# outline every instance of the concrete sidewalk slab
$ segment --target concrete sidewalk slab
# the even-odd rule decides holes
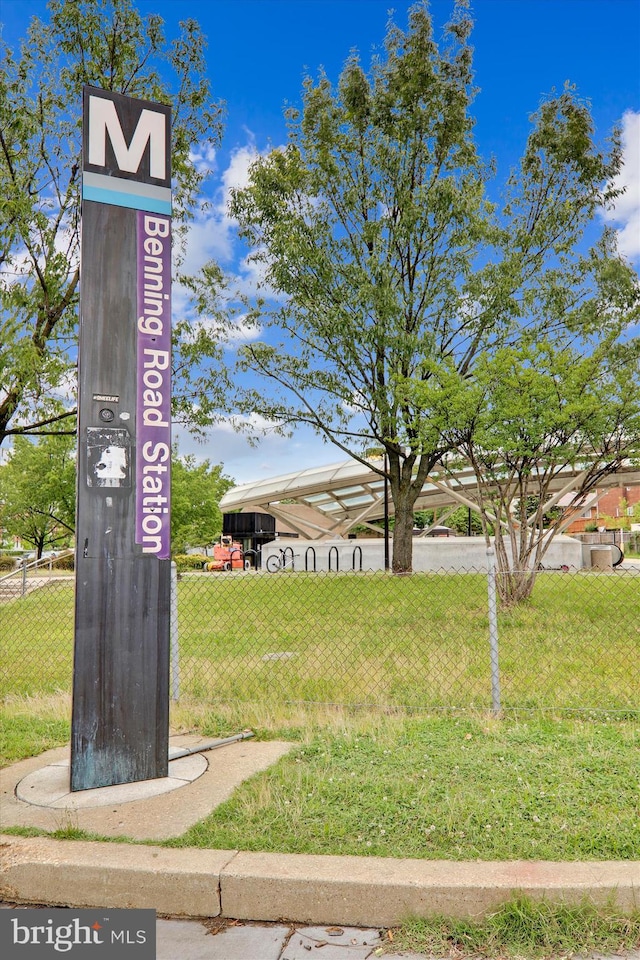
[[[543,862],[455,862],[346,857],[266,854],[186,848],[172,849],[129,844],[80,842],[5,836],[0,838],[0,898],[9,901],[57,905],[151,907],[170,916],[201,917],[223,916],[242,920],[322,924],[344,924],[357,927],[391,927],[399,924],[410,914],[421,916],[444,914],[453,917],[479,917],[520,892],[532,897],[579,904],[586,898],[599,905],[615,900],[619,909],[628,913],[640,906],[640,862],[559,863]]]
[[[169,762],[171,777],[70,793],[68,787],[69,747],[58,748],[0,770],[0,823],[4,828],[17,826],[34,827],[51,832],[70,826],[107,837],[125,837],[137,840],[162,840],[179,836],[225,801],[245,779],[271,766],[295,745],[279,741],[259,741],[247,739]],[[212,740],[199,736],[186,735],[170,737],[171,752],[205,746]]]
[[[290,928],[285,926],[262,927],[254,926],[242,926],[230,927],[214,935],[203,926],[194,924],[189,921],[167,920],[158,922],[158,930],[156,950],[156,960],[177,960],[177,958],[192,960],[250,960],[279,960],[291,933]],[[289,950],[286,955],[289,960]]]
[[[159,917],[156,922],[156,960],[257,960],[298,960],[316,956],[316,948],[321,948],[316,957],[323,960],[363,960],[363,947],[367,948],[366,960],[374,960],[382,955],[385,960],[434,960],[432,956],[403,950],[394,951],[390,938],[377,929],[364,929],[343,928],[341,937],[334,937],[336,928],[309,928],[304,926],[226,921],[175,920]],[[575,960],[640,960],[640,950],[630,950],[612,955],[571,953]],[[20,905],[0,903],[0,909],[21,909]]]
[[[382,943],[378,930],[364,930],[332,925],[327,927],[299,927],[295,929],[288,942],[286,952],[286,960],[307,960],[310,952],[320,949],[322,960],[348,960],[366,960]]]

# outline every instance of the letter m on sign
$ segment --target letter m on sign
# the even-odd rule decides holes
[[[84,170],[113,177],[133,180],[166,186],[170,186],[170,131],[169,106],[131,98],[95,88],[85,88],[84,157]]]

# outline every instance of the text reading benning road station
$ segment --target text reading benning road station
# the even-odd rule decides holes
[[[136,542],[142,545],[142,551],[166,560],[170,554],[171,362],[171,218],[151,215],[141,210],[137,215],[137,298],[138,308],[137,331],[137,439],[136,502]]]

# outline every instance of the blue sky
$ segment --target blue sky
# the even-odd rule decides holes
[[[142,13],[159,13],[165,20],[168,37],[175,34],[181,16],[197,18],[208,38],[208,63],[214,96],[227,102],[224,141],[213,160],[214,174],[209,185],[215,209],[195,226],[190,258],[194,267],[206,254],[218,257],[227,269],[235,269],[250,285],[251,273],[241,264],[244,252],[234,238],[234,227],[223,212],[226,189],[242,183],[251,154],[285,142],[286,134],[282,111],[285,103],[298,103],[303,76],[323,66],[333,80],[352,49],[357,48],[366,67],[373,47],[382,43],[391,9],[398,24],[405,26],[408,3],[389,0],[188,0],[137,0]],[[615,123],[625,123],[627,192],[617,209],[623,251],[640,267],[640,0],[476,0],[471,4],[476,26],[473,35],[475,74],[479,91],[474,107],[477,142],[482,155],[496,157],[500,180],[516,164],[528,132],[528,118],[545,94],[569,81],[591,102],[597,137],[605,138]],[[341,459],[340,452],[301,432],[290,441],[272,438],[253,450],[231,427],[213,429],[205,447],[181,438],[181,449],[225,463],[225,471],[241,483]],[[2,0],[0,17],[6,42],[13,45],[19,40],[32,13],[46,17],[46,3],[41,0]],[[445,22],[452,7],[449,0],[433,0],[431,8],[437,28]],[[177,295],[176,309],[183,308]]]

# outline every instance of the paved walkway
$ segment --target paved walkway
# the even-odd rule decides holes
[[[232,923],[218,927],[194,921],[158,919],[157,924],[157,945],[156,960],[311,960],[365,960],[382,957],[386,960],[425,960],[425,955],[408,952],[396,952],[385,931],[337,926],[295,926],[247,924]],[[622,955],[628,960],[640,960],[640,950],[634,950],[621,955],[591,955],[592,960],[619,960]]]
[[[225,920],[198,921],[194,920],[158,918],[156,925],[156,960],[311,960],[372,960],[381,956],[385,960],[430,960],[423,954],[395,950],[386,930],[332,925],[303,925],[263,924]],[[589,960],[640,960],[640,951],[636,950],[610,956],[591,954]],[[12,904],[0,903],[0,909],[21,909]]]
[[[233,923],[218,926],[191,921],[171,920],[157,920],[157,960],[252,960],[324,960],[364,960],[378,956],[383,941],[378,930],[333,926],[308,926],[292,927],[276,924],[268,925]],[[411,955],[405,954],[400,956],[407,960]]]

